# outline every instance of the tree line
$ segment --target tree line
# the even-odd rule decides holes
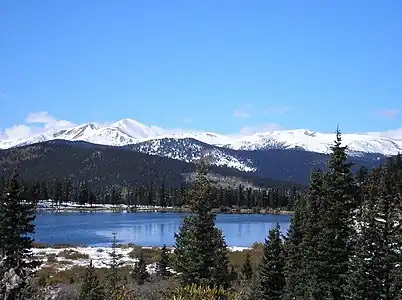
[[[157,265],[158,275],[162,277],[171,277],[179,286],[167,294],[165,299],[247,299],[288,300],[292,299],[375,300],[379,299],[392,300],[402,299],[402,160],[400,155],[391,158],[380,167],[367,172],[358,180],[351,171],[352,164],[347,162],[346,148],[341,145],[341,135],[338,130],[326,173],[316,169],[312,171],[309,186],[305,195],[297,200],[294,213],[287,235],[282,235],[279,225],[269,231],[262,249],[262,257],[257,264],[253,264],[248,255],[241,270],[234,270],[229,263],[229,251],[222,233],[215,225],[214,203],[215,199],[212,186],[208,178],[208,165],[204,162],[199,163],[193,187],[186,195],[186,202],[194,214],[183,219],[179,232],[175,236],[175,244],[170,259],[166,259],[167,253],[166,247]],[[20,279],[14,286],[0,289],[0,295],[6,295],[5,299],[31,299],[20,296],[28,290],[28,275],[33,266],[24,262],[28,261],[35,262],[29,256],[32,240],[26,238],[24,234],[33,231],[33,206],[19,198],[16,192],[19,188],[15,177],[6,187],[0,213],[0,243],[2,258],[0,273],[3,279],[17,273]],[[115,267],[110,266],[107,288],[101,286],[91,263],[86,270],[77,300],[136,299],[134,294],[112,273],[120,260],[116,256]],[[133,278],[138,285],[142,285],[150,279],[141,253],[132,271]]]
[[[87,182],[81,182],[75,183],[65,180],[54,180],[50,181],[44,181],[22,182],[24,188],[23,192],[26,198],[48,200],[50,198],[55,206],[71,202],[82,204],[108,204],[117,205],[124,204],[133,207],[139,205],[150,206],[173,207],[182,207],[185,203],[186,194],[192,188],[187,185],[182,184],[179,188],[167,187],[163,181],[159,184],[152,182],[142,185],[123,186],[117,185],[108,186],[101,188],[96,188]],[[217,200],[214,203],[214,208],[234,207],[243,208],[270,208],[274,209],[281,208],[292,210],[294,204],[302,195],[304,189],[294,186],[284,186],[280,185],[272,188],[266,188],[246,187],[241,184],[236,187],[226,186],[213,186],[211,197]],[[5,187],[5,182],[4,177],[0,177],[0,193]]]

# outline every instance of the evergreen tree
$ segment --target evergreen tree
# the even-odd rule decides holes
[[[319,256],[320,267],[314,275],[322,281],[325,280],[324,284],[320,283],[315,286],[315,290],[321,292],[321,296],[331,297],[335,299],[340,299],[344,293],[343,288],[345,286],[346,278],[349,267],[349,259],[353,254],[353,246],[351,238],[354,231],[353,217],[353,213],[357,206],[357,189],[351,168],[354,164],[347,162],[346,146],[341,146],[341,134],[338,128],[334,146],[331,147],[332,152],[328,165],[329,171],[326,175],[324,185],[325,200],[322,204],[320,213],[321,217],[320,225],[321,229],[318,234],[319,239],[316,246],[316,251]]]
[[[159,201],[159,206],[164,207],[166,206],[166,194],[164,181],[163,180],[159,189],[158,197]]]
[[[279,223],[277,226],[269,231],[268,237],[266,239],[264,245],[264,254],[259,266],[257,293],[257,299],[266,300],[277,300],[281,299],[285,284],[284,271],[284,254],[283,243],[281,239]]]
[[[238,278],[238,273],[234,266],[232,265],[230,268],[229,274],[230,282],[233,282],[237,280]]]
[[[363,203],[359,211],[356,223],[359,227],[355,234],[354,238],[356,241],[356,251],[353,257],[347,283],[346,299],[382,299],[389,300],[402,298],[402,272],[400,264],[402,261],[402,229],[401,225],[402,205],[402,200],[401,195],[398,190],[397,176],[390,165],[386,165],[380,169],[373,172],[363,187]]]
[[[109,268],[106,275],[106,278],[108,286],[108,292],[109,296],[112,295],[116,294],[117,292],[121,287],[121,283],[122,281],[120,276],[119,269],[123,266],[124,262],[122,262],[123,255],[118,253],[117,252],[117,242],[116,235],[117,234],[113,233],[113,237],[112,250],[109,254],[110,258],[110,262],[109,263],[105,263]]]
[[[169,265],[169,260],[168,251],[165,244],[164,246],[163,244],[161,255],[159,260],[156,265],[156,274],[160,277],[164,279],[170,276],[171,274],[171,272],[167,269]]]
[[[242,275],[245,280],[251,280],[253,276],[253,270],[250,257],[250,253],[248,251],[246,254],[246,258],[241,271]]]
[[[87,183],[85,183],[80,185],[78,200],[80,205],[85,205],[89,200],[90,194],[89,192]]]
[[[95,272],[95,269],[92,264],[92,260],[91,260],[89,265],[86,269],[83,277],[83,281],[78,299],[79,300],[105,300],[106,296],[105,293],[100,284],[97,276]]]
[[[284,248],[285,262],[284,271],[286,284],[283,295],[283,300],[298,298],[303,294],[302,290],[304,289],[306,283],[304,281],[306,278],[305,273],[305,267],[303,264],[303,253],[301,245],[303,238],[303,234],[306,229],[304,224],[307,218],[306,211],[306,202],[304,198],[301,198],[296,204],[294,214],[291,220],[287,235],[285,238]],[[314,171],[311,176],[313,180],[310,185],[310,194],[313,190],[313,184],[317,183],[313,178],[319,173]]]
[[[62,189],[62,185],[60,181],[56,180],[56,183],[55,181],[54,186],[52,198],[53,202],[57,205],[60,206],[62,199],[63,193]]]
[[[146,267],[146,263],[144,257],[143,252],[141,249],[139,260],[135,265],[134,268],[132,275],[135,282],[139,285],[141,285],[145,283],[148,279],[149,278],[149,274]]]
[[[6,294],[4,285],[0,285],[0,294],[7,299],[23,299],[27,297],[24,293],[29,279],[33,274],[33,269],[39,266],[39,261],[33,259],[31,249],[33,245],[33,239],[30,235],[35,232],[34,220],[35,220],[36,199],[23,199],[22,195],[24,188],[19,184],[17,172],[14,172],[10,180],[6,186],[0,202],[0,281],[12,273],[16,275],[18,284],[14,284],[14,288]]]
[[[347,162],[346,147],[341,146],[341,133],[337,130],[336,138],[328,164],[329,172],[325,174],[319,173],[313,173],[306,199],[306,214],[302,234],[302,241],[298,249],[288,259],[286,270],[291,272],[286,274],[288,286],[285,291],[285,299],[320,299],[342,299],[349,267],[349,260],[353,255],[352,235],[354,231],[353,222],[353,213],[357,207],[357,187],[351,170],[352,164]],[[295,272],[290,269],[295,262]]]
[[[195,284],[205,286],[220,286],[227,287],[230,281],[228,269],[228,250],[222,234],[215,226],[215,214],[212,213],[213,201],[211,185],[207,177],[209,166],[203,159],[197,166],[196,176],[193,187],[186,200],[195,215],[184,218],[178,234],[175,234],[176,243],[174,253],[174,260],[175,270],[180,273],[179,277],[182,283],[186,285]]]
[[[369,174],[369,170],[364,166],[363,166],[359,168],[359,169],[356,173],[355,177],[356,177],[357,184],[361,185],[367,178]]]

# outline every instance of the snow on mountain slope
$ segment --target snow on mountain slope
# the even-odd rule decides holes
[[[283,149],[300,148],[309,151],[321,153],[330,153],[330,147],[334,144],[335,134],[314,132],[306,129],[300,129],[298,130],[278,130],[262,133],[257,133],[249,136],[238,138],[230,147],[234,149],[254,150],[258,149],[285,148]],[[394,155],[402,151],[402,140],[394,140],[384,137],[377,137],[364,134],[342,134],[342,140],[343,144],[347,145],[351,154],[360,153],[380,153],[386,155]]]
[[[192,138],[165,138],[163,139],[156,139],[138,143],[133,145],[129,145],[128,147],[133,150],[153,155],[156,155],[189,162],[193,162],[199,159],[204,155],[208,156],[212,163],[218,166],[225,166],[247,172],[254,172],[258,169],[253,164],[253,163],[250,159],[246,159],[234,153],[229,153],[235,151],[228,149],[220,148],[204,143]]]
[[[27,139],[21,140],[0,140],[0,148],[7,148],[51,140],[58,139],[73,141],[84,141],[97,144],[116,146],[121,146],[149,141],[169,138],[180,139],[194,139],[210,145],[239,150],[282,149],[301,149],[321,153],[328,153],[335,137],[335,133],[320,133],[305,129],[289,130],[278,130],[256,133],[249,135],[224,135],[208,132],[189,132],[173,131],[145,125],[132,119],[124,119],[111,124],[103,124],[89,123],[54,132],[50,131],[35,135]],[[390,137],[392,132],[387,133],[347,134],[342,135],[343,143],[348,146],[351,155],[360,155],[364,153],[378,153],[386,155],[392,155],[402,152],[402,139],[400,134],[396,139]],[[159,143],[155,141],[155,146]]]
[[[124,119],[109,125],[103,125],[95,123],[90,123],[77,126],[67,129],[60,130],[55,132],[49,131],[41,134],[35,135],[27,139],[21,140],[12,140],[0,141],[0,148],[8,148],[16,146],[21,146],[50,140],[59,139],[73,141],[84,141],[96,144],[108,145],[113,146],[118,146],[136,143],[141,140],[157,136],[163,133],[161,131],[151,127],[146,126],[132,119]]]

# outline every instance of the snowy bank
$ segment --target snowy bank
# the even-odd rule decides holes
[[[75,267],[81,267],[88,266],[91,259],[94,268],[107,268],[111,261],[110,254],[113,248],[109,247],[63,247],[59,248],[49,247],[44,248],[32,248],[32,252],[35,258],[42,262],[40,268],[54,268],[61,271]],[[116,253],[121,256],[121,261],[124,266],[132,266],[139,260],[133,255],[140,247],[144,250],[157,251],[161,249],[161,247],[153,247],[125,246],[123,247],[116,247]],[[229,251],[236,252],[241,252],[251,248],[245,247],[228,247]],[[147,264],[147,268],[150,273],[155,273],[155,263]],[[173,249],[171,246],[167,248],[171,253]]]

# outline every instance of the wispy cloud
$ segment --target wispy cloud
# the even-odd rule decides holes
[[[287,112],[290,111],[290,107],[286,105],[283,106],[271,107],[270,107],[264,110],[264,114],[282,114]]]
[[[249,135],[260,132],[264,132],[276,130],[281,129],[281,128],[278,124],[274,123],[265,123],[263,124],[253,125],[249,126],[245,126],[241,128],[240,133],[245,135]]]
[[[6,128],[3,135],[5,139],[12,139],[10,138],[21,139],[28,138],[31,136],[32,132],[32,128],[24,124],[18,124],[20,125],[15,125],[9,128]]]
[[[52,116],[47,112],[42,111],[42,112],[29,113],[25,120],[26,124],[38,124],[42,125],[45,129],[51,130],[50,129],[54,130],[66,128],[74,126],[75,124],[69,121],[65,120],[59,120],[55,118]]]
[[[28,138],[36,134],[42,133],[49,130],[57,130],[74,126],[75,124],[69,121],[63,120],[59,120],[52,116],[47,112],[37,112],[29,113],[25,120],[25,124],[18,124],[0,131],[2,131],[1,138],[4,139],[21,139]]]
[[[234,109],[233,112],[233,117],[238,118],[248,118],[252,115],[250,113],[247,109],[241,108],[237,108],[239,109]]]
[[[392,119],[396,117],[401,111],[398,109],[384,109],[379,111],[379,115],[383,118]]]

